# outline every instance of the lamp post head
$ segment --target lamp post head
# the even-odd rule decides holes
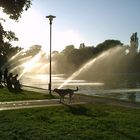
[[[53,18],[57,18],[55,17],[57,16],[49,15],[45,17],[48,18],[50,22],[51,25],[52,23]]]

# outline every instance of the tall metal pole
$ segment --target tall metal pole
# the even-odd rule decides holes
[[[51,15],[45,17],[48,18],[49,18],[50,24],[49,22],[50,26],[50,68],[49,73],[50,71],[49,80],[49,85],[48,86],[50,87],[48,87],[50,95],[51,95],[52,87],[52,77],[51,79],[52,72],[51,74],[52,70],[51,61],[51,56],[52,42],[52,22],[53,18],[57,18],[55,16]]]

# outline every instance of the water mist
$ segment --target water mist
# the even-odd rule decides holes
[[[68,84],[68,83],[79,75],[86,71],[90,69],[91,66],[95,66],[94,65],[95,62],[99,62],[103,60],[109,56],[111,56],[112,54],[112,56],[116,53],[120,51],[122,48],[118,46],[119,47],[112,48],[103,52],[100,54],[95,58],[94,58],[86,63],[80,68],[70,76],[68,77],[64,83],[63,83],[58,87],[59,89]]]

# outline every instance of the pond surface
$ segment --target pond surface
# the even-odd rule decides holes
[[[140,83],[139,79],[140,79],[137,75],[137,81],[134,77],[134,81],[133,78],[129,79],[123,78],[119,80],[113,81],[100,82],[98,81],[92,81],[77,79],[71,80],[67,83],[61,88],[72,88],[74,89],[77,85],[79,88],[79,89],[78,93],[95,96],[106,97],[118,99],[123,100],[131,101],[136,102],[140,102]],[[46,92],[46,91],[48,88],[49,79],[49,75],[45,74],[24,74],[20,80],[21,84],[26,86],[24,88],[24,89],[29,90],[33,90],[42,92]],[[52,75],[52,89],[57,88],[63,83],[67,80],[66,79],[64,75],[60,74],[56,75]],[[27,86],[35,87],[36,88],[31,88]],[[132,75],[131,77],[133,77]],[[44,89],[46,90],[43,90]]]

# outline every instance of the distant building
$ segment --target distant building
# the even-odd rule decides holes
[[[137,32],[135,32],[135,34],[134,32],[130,38],[130,52],[133,53],[137,53],[138,51],[138,41]]]

